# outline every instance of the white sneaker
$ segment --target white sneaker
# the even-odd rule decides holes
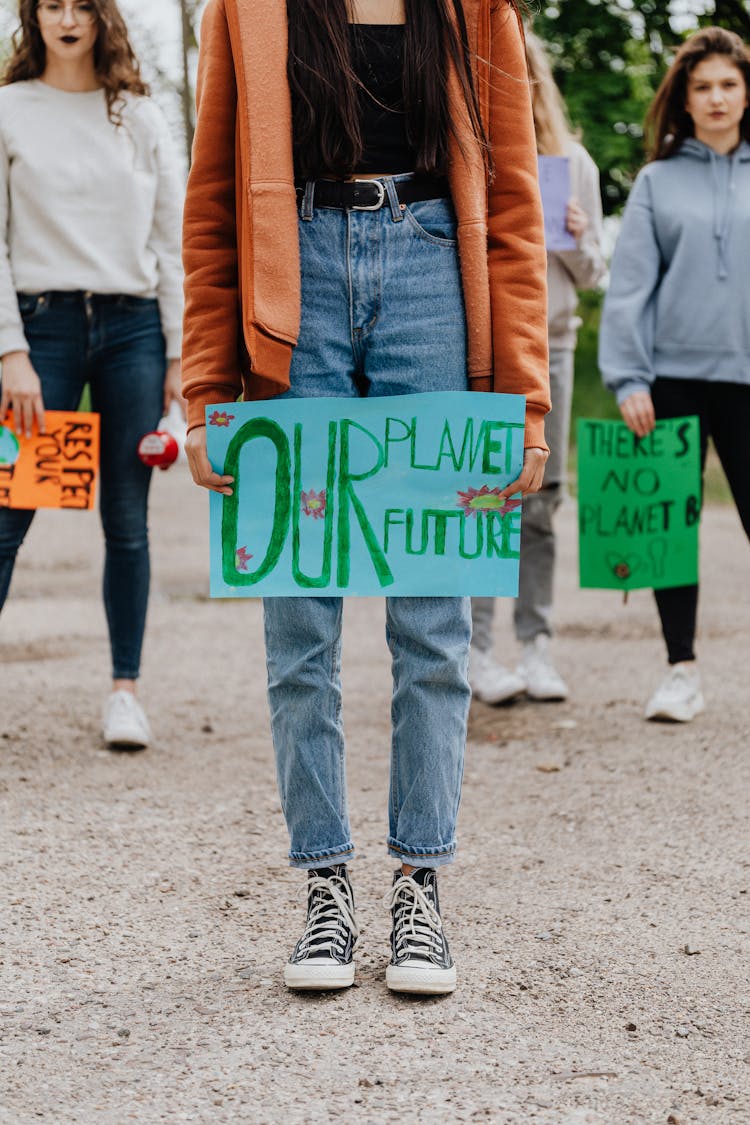
[[[549,654],[549,637],[545,634],[539,634],[531,641],[524,644],[520,663],[517,672],[525,681],[527,695],[532,699],[540,701],[565,701],[569,695],[569,688],[555,667]]]
[[[706,708],[701,688],[700,675],[695,661],[677,663],[671,667],[669,672],[647,704],[645,715],[645,719],[679,722],[689,722]]]
[[[132,692],[120,690],[110,694],[105,705],[103,717],[103,736],[107,746],[115,748],[134,749],[145,748],[149,745],[152,736],[148,721],[141,706]]]
[[[510,701],[522,695],[525,689],[525,681],[518,675],[495,662],[490,652],[482,652],[472,647],[470,653],[468,678],[474,697],[488,704],[494,705]]]

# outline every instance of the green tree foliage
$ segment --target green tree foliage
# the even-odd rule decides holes
[[[635,173],[643,161],[642,125],[645,112],[664,70],[666,53],[680,39],[670,24],[668,3],[655,0],[556,0],[534,15],[533,28],[548,43],[556,78],[566,101],[570,117],[601,171],[605,209],[608,213],[621,209]]]
[[[703,26],[714,23],[734,31],[740,35],[746,42],[750,42],[750,8],[745,0],[717,0],[712,14],[702,16],[700,21]]]
[[[693,14],[692,26],[716,24],[733,30],[750,43],[750,4],[745,0],[694,0],[678,4],[665,0],[551,0],[532,9],[534,30],[546,41],[552,58],[556,77],[565,98],[572,123],[581,131],[583,141],[601,170],[605,212],[616,212],[623,206],[634,177],[644,158],[642,126],[645,113],[674,51],[690,28],[679,30],[676,19],[678,8],[683,16]]]

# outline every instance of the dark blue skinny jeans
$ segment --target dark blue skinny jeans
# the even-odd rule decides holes
[[[139,674],[150,578],[147,520],[147,505],[151,472],[137,457],[137,445],[143,434],[155,428],[161,416],[166,365],[164,341],[157,300],[145,298],[64,292],[18,296],[32,363],[40,378],[46,410],[76,410],[86,383],[90,384],[92,409],[101,415],[100,511],[106,546],[103,591],[112,655],[113,679],[136,679]],[[0,610],[7,596],[16,556],[35,514],[30,510],[0,509]]]

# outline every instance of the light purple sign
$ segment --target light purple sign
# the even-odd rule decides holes
[[[571,196],[569,160],[565,157],[547,156],[538,156],[539,178],[544,216],[545,238],[547,252],[571,250],[576,249],[576,240],[566,228],[566,213],[568,202]]]

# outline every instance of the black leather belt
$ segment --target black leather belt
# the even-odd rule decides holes
[[[384,181],[380,179],[356,179],[350,181],[319,179],[314,182],[313,207],[374,211],[388,205],[388,195]],[[447,178],[425,175],[417,175],[407,180],[393,182],[399,203],[407,204],[423,200],[450,197]],[[297,183],[297,191],[300,201],[304,194],[306,185]]]

